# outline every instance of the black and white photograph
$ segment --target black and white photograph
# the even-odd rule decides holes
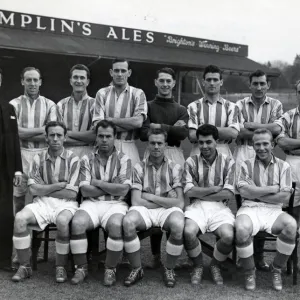
[[[208,2],[203,0],[127,0],[43,0],[1,0],[0,5],[0,300],[83,300],[87,299],[138,300],[183,300],[298,299],[300,295],[300,106],[300,47],[298,19],[300,2],[296,0],[216,0]]]

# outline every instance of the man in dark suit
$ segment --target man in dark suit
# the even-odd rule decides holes
[[[0,100],[0,180],[0,239],[1,243],[0,252],[0,268],[6,267],[10,266],[10,262],[12,253],[12,241],[14,217],[13,212],[13,185],[18,186],[21,184],[22,172],[22,165],[19,141],[17,121],[13,106],[5,102]],[[2,71],[0,68],[0,88],[2,81]]]

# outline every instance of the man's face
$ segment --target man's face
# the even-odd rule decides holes
[[[35,96],[39,93],[39,89],[42,83],[39,73],[35,70],[31,70],[24,73],[24,77],[21,81],[21,83],[24,87],[24,92],[30,96]]]
[[[163,156],[164,155],[165,147],[166,147],[165,136],[162,134],[153,134],[149,136],[148,144],[148,148],[151,156],[154,158],[158,158]]]
[[[252,95],[255,99],[264,99],[265,96],[270,87],[270,86],[265,75],[263,76],[257,77],[253,77],[249,87],[251,91]]]
[[[113,64],[112,69],[110,69],[110,74],[112,78],[114,85],[119,86],[123,86],[127,84],[128,78],[129,78],[131,74],[131,70],[129,69],[128,68],[128,63],[126,62],[118,62]]]
[[[58,151],[62,149],[65,141],[66,141],[66,137],[64,133],[64,129],[60,126],[54,126],[48,128],[48,134],[46,134],[46,142],[48,143],[49,147],[52,151]]]
[[[72,75],[70,79],[70,85],[72,86],[73,90],[74,93],[78,92],[78,93],[82,92],[82,93],[86,92],[86,89],[89,84],[90,80],[87,77],[87,72],[84,70],[77,70],[75,69],[72,73]]]
[[[219,94],[220,92],[221,87],[223,84],[223,80],[220,79],[220,74],[218,73],[207,73],[202,81],[204,88],[206,94],[211,95]]]
[[[208,158],[207,159],[215,155],[217,144],[216,140],[214,139],[212,135],[205,136],[199,135],[198,140],[199,147],[200,151],[204,158]]]
[[[176,81],[171,77],[173,76],[167,73],[159,73],[158,77],[159,78],[155,79],[155,86],[157,87],[158,91],[158,95],[162,97],[170,98],[172,95],[172,89],[174,88]]]
[[[255,134],[253,137],[253,146],[256,153],[256,154],[261,161],[266,160],[270,158],[272,154],[272,151],[274,147],[274,143],[271,140],[271,138],[269,134],[268,133],[264,133],[262,134]]]
[[[111,127],[104,128],[100,126],[98,129],[97,133],[96,142],[98,148],[100,152],[107,153],[108,153],[112,150],[114,146],[114,142],[115,138],[113,128]]]
[[[297,86],[296,90],[296,94],[298,102],[298,106],[300,107],[300,82]]]

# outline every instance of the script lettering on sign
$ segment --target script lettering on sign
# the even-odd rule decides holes
[[[24,13],[0,10],[0,27],[12,28],[24,30],[29,30],[67,36],[66,35],[72,36],[87,37],[95,39],[125,43],[152,45],[158,47],[166,47],[178,49],[186,49],[196,51],[209,52],[221,54],[234,55],[247,57],[248,53],[248,47],[244,45],[239,45],[226,42],[214,41],[192,37],[182,36],[174,34],[163,33],[137,29],[106,25],[97,24],[86,22],[49,17]]]

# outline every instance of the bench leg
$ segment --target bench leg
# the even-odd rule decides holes
[[[49,230],[47,227],[44,232],[45,237],[44,246],[44,261],[47,262],[48,260],[48,256],[49,240]]]
[[[35,231],[33,231],[32,236],[32,244],[31,248],[32,254],[32,266],[33,270],[37,270],[37,258],[39,246],[39,241],[35,238],[37,238],[37,234],[39,234]]]
[[[298,268],[298,256],[297,252],[298,248],[298,244],[299,242],[297,237],[295,247],[292,254],[293,273],[293,285],[297,285]]]

